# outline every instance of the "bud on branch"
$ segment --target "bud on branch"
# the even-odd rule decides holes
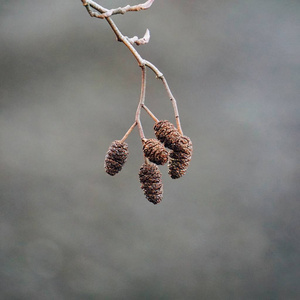
[[[135,11],[145,10],[149,8],[150,8],[154,1],[155,0],[149,0],[142,4],[132,6],[128,5],[124,7],[120,7],[115,9],[109,9],[109,10],[101,6],[95,2],[91,0],[82,0],[83,5],[88,9],[88,11],[92,17],[101,18],[99,19],[104,19],[113,15],[118,14],[125,14],[126,12]],[[99,12],[94,12],[90,10],[89,6],[93,8]]]

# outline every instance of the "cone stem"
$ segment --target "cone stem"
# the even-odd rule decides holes
[[[146,82],[146,70],[145,66],[141,66],[142,73],[141,86],[141,90],[139,102],[137,108],[135,117],[135,121],[138,127],[139,133],[142,140],[146,138],[145,137],[144,133],[140,119],[141,109],[144,104],[145,100]]]
[[[131,127],[130,127],[126,133],[120,141],[123,142],[125,141],[130,134],[137,124],[138,123],[134,122]]]

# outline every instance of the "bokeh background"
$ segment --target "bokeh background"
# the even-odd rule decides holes
[[[138,180],[138,170],[143,161],[140,139],[136,130],[128,138],[130,156],[122,172],[114,177],[107,176],[103,167],[104,156],[111,142],[122,137],[133,122],[140,91],[140,70],[134,58],[124,45],[117,42],[106,21],[90,18],[80,0],[24,1],[6,1],[0,0],[0,194],[0,299],[296,299],[300,297],[299,277],[300,219],[299,161],[300,119],[300,2],[296,0],[170,0],[156,1],[150,10],[113,17],[125,36],[142,36],[148,27],[151,32],[150,44],[137,48],[141,55],[156,65],[164,74],[178,102],[184,133],[193,139],[194,154],[188,173],[181,179],[171,181],[163,165],[164,198],[161,204],[154,206],[145,199]],[[161,82],[149,70],[147,84],[146,103],[159,119],[174,120],[172,108]],[[142,120],[147,137],[153,137],[153,121],[143,111]],[[109,8],[138,3],[134,1],[104,1],[100,3]]]

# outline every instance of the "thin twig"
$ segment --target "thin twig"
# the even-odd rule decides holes
[[[159,119],[155,117],[155,116],[147,106],[143,104],[142,107],[150,116],[154,121],[156,124],[159,120]]]
[[[180,120],[179,113],[176,100],[171,91],[168,84],[166,79],[163,74],[164,73],[161,73],[157,67],[150,62],[146,60],[144,60],[145,65],[151,69],[156,75],[157,79],[160,79],[163,83],[164,86],[171,101],[173,108],[176,121],[177,128],[181,134],[183,134],[182,127],[181,129],[181,124]]]
[[[145,100],[146,82],[146,69],[144,65],[143,67],[141,67],[142,72],[141,89],[140,97],[138,105],[136,112],[135,118],[135,122],[136,122],[138,127],[140,136],[142,140],[146,138],[145,137],[140,119],[141,109],[144,104]]]
[[[126,133],[120,141],[121,142],[123,143],[127,138],[130,134],[137,124],[137,122],[134,122],[131,127],[130,127]]]
[[[109,9],[109,10],[103,7],[91,0],[82,0],[84,6],[90,6],[95,9],[100,13],[89,11],[90,15],[97,18],[104,19],[116,14],[125,14],[126,12],[130,12],[144,10],[150,8],[155,0],[149,0],[142,4],[140,4],[132,6],[128,5],[124,7],[121,7],[113,9]]]
[[[164,76],[160,77],[166,89],[170,99],[173,106],[174,113],[176,121],[177,128],[180,133],[180,134],[184,134],[183,133],[181,126],[179,115],[179,113],[176,100],[172,93]]]

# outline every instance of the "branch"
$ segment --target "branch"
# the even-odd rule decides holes
[[[125,141],[130,134],[137,124],[136,122],[136,120],[128,130],[120,141],[122,143]]]
[[[149,0],[142,4],[140,4],[132,6],[128,5],[124,7],[121,7],[113,9],[109,9],[109,10],[103,7],[91,0],[82,0],[83,5],[88,9],[89,13],[92,17],[94,17],[102,19],[107,18],[113,15],[118,14],[124,14],[127,12],[132,11],[136,11],[145,10],[151,7],[153,3],[156,0]],[[94,12],[89,9],[89,5],[95,9],[101,13]]]
[[[146,105],[143,104],[142,107],[150,116],[154,121],[156,124],[159,120],[159,119],[155,117],[155,116]]]
[[[146,82],[146,69],[144,65],[142,68],[141,66],[142,71],[141,90],[139,103],[137,108],[135,117],[135,121],[138,127],[140,136],[142,140],[145,138],[145,137],[140,119],[141,109],[143,107],[145,100]]]

